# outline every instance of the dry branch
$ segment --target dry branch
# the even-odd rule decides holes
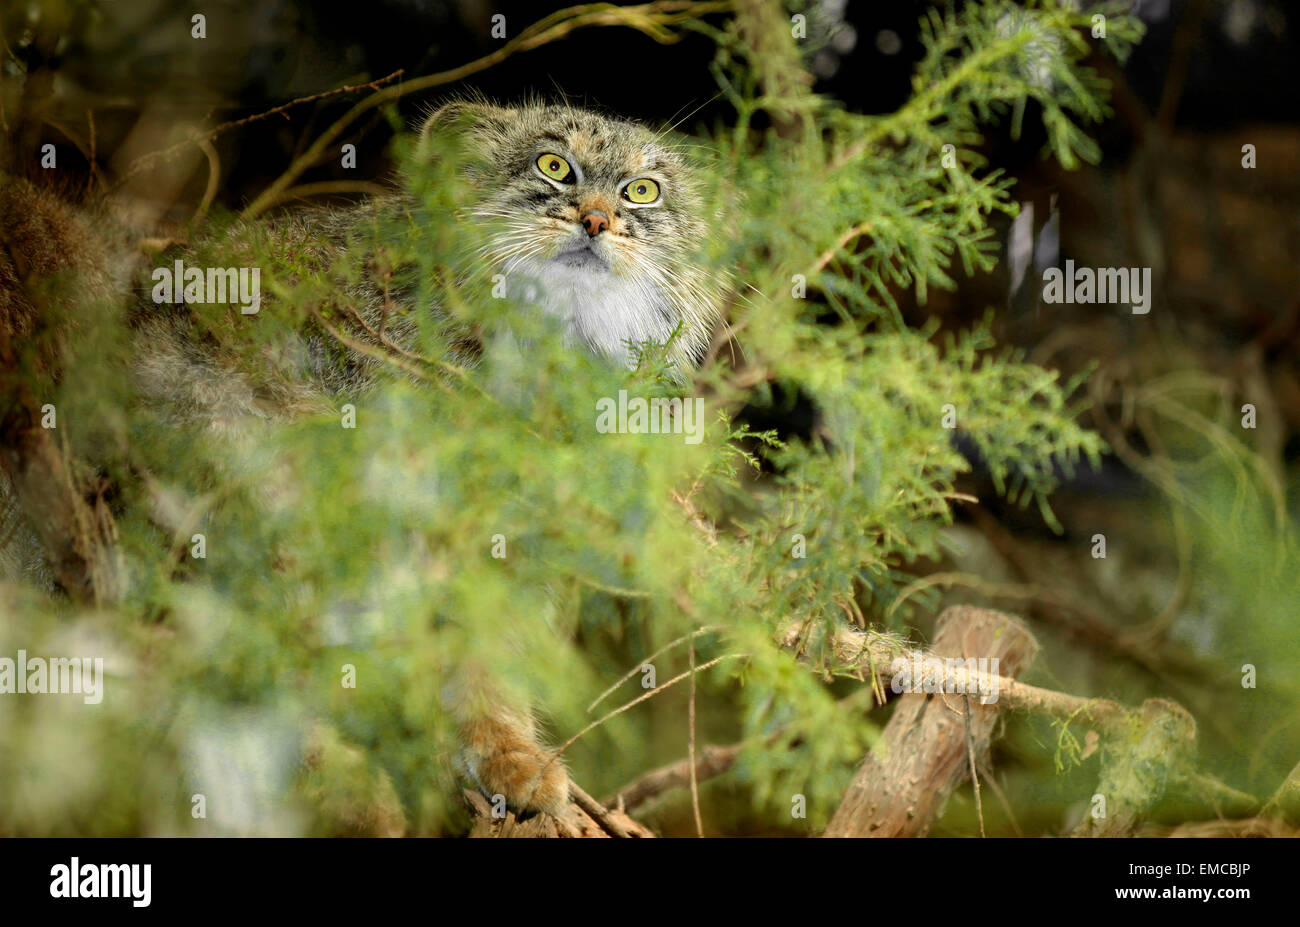
[[[573,783],[570,803],[559,817],[538,813],[520,819],[513,811],[507,811],[504,817],[498,818],[493,816],[491,803],[480,793],[473,790],[465,790],[462,795],[473,822],[470,837],[556,838],[652,838],[653,833],[621,811],[606,809]]]
[[[995,706],[979,705],[977,700],[954,698],[956,711],[942,695],[904,694],[880,741],[864,760],[823,836],[923,836],[937,817],[951,792],[969,777],[969,749],[981,760],[987,753],[998,714]],[[947,609],[940,618],[932,653],[941,657],[995,657],[1005,674],[1014,675],[1028,666],[1039,648],[1036,641],[1024,626],[1009,616],[983,609],[960,607]]]
[[[1245,813],[1258,807],[1257,800],[1197,771],[1193,764],[1196,726],[1190,714],[1178,704],[1164,699],[1151,699],[1135,710],[1106,699],[1089,699],[1025,684],[1003,674],[984,678],[959,664],[935,666],[934,688],[944,691],[996,696],[996,710],[1032,713],[1100,734],[1102,770],[1096,794],[1105,797],[1105,816],[1086,816],[1075,833],[1092,836],[1131,834],[1162,799],[1175,793],[1197,800],[1212,814]],[[887,634],[844,628],[818,643],[832,654],[839,669],[851,671],[880,685],[890,678],[890,662],[898,653],[899,643]],[[936,724],[930,729],[931,739],[908,745],[909,755],[956,749]],[[979,625],[987,615],[1012,620],[993,611],[960,607],[945,611],[939,622],[963,621]],[[798,652],[803,624],[793,621],[782,629],[783,644]],[[855,813],[853,825],[833,820],[827,833],[862,833],[865,816]],[[964,643],[959,651],[963,657],[999,655],[993,648],[980,652]],[[944,787],[942,782],[909,783],[903,795],[911,796],[916,788],[933,789]],[[881,772],[882,781],[888,786],[899,773]],[[891,811],[881,803],[878,810],[882,820]],[[933,769],[943,769],[936,759]],[[856,783],[867,789],[871,783]]]
[[[1100,734],[1102,767],[1097,793],[1106,797],[1106,816],[1085,816],[1076,833],[1087,836],[1134,834],[1160,800],[1175,793],[1198,799],[1211,813],[1245,815],[1259,809],[1258,801],[1194,769],[1195,722],[1181,706],[1163,699],[1151,699],[1135,710],[1110,700],[1084,698],[1022,683],[1012,678],[1030,664],[1038,645],[1020,620],[993,610],[959,606],[942,613],[933,649],[910,648],[898,635],[845,627],[822,638],[803,621],[790,621],[777,632],[780,643],[800,658],[818,646],[838,671],[848,671],[877,688],[893,678],[896,659],[997,658],[999,673],[990,675],[956,662],[926,665],[925,683],[944,692],[903,695],[879,745],[865,758],[824,836],[912,836],[926,833],[951,792],[968,778],[972,765],[988,770],[988,750],[999,714],[1008,710],[1035,714]],[[665,792],[690,786],[693,766],[689,758],[646,772],[600,805],[575,786],[573,802],[559,820],[542,815],[493,821],[485,798],[467,795],[478,836],[646,836],[650,833],[626,815]],[[744,744],[702,747],[693,768],[696,782],[722,775],[733,767]],[[1290,810],[1300,773],[1299,766],[1266,807],[1266,816],[1237,823],[1253,833]]]
[[[673,789],[687,787],[691,778],[691,764],[689,758],[663,766],[644,774],[615,793],[604,804],[632,812],[663,793]],[[713,778],[728,771],[733,767],[742,748],[742,743],[723,746],[707,745],[699,749],[695,766],[695,777],[698,782]]]
[[[635,29],[662,43],[674,42],[679,36],[672,28],[695,17],[730,9],[730,2],[693,2],[689,0],[658,0],[635,6],[621,7],[605,3],[579,5],[556,12],[531,25],[495,51],[451,70],[428,75],[380,90],[360,101],[328,128],[265,190],[243,212],[244,219],[258,215],[282,199],[284,194],[305,171],[318,163],[341,134],[364,113],[407,94],[453,83],[494,66],[515,53],[530,50],[563,38],[575,30],[593,26],[622,26]]]

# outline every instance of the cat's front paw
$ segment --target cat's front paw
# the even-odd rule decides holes
[[[491,801],[502,795],[507,806],[517,812],[544,812],[557,817],[568,804],[569,782],[567,771],[559,760],[552,761],[553,753],[540,745],[523,725],[490,718],[465,725],[462,764],[466,772]]]

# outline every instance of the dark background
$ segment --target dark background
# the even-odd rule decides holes
[[[189,37],[191,5],[169,0],[115,0],[74,7],[72,27],[54,48],[23,34],[23,4],[12,5],[4,20],[9,50],[30,67],[52,62],[98,112],[101,150],[112,150],[114,138],[146,100],[209,116],[216,122],[246,116],[301,96],[404,69],[409,78],[449,69],[499,48],[503,40],[491,37],[493,15],[504,15],[508,38],[566,3],[390,0],[351,4],[277,0],[204,3],[208,37],[200,41]],[[1154,116],[1166,105],[1170,129],[1220,130],[1257,121],[1294,124],[1300,112],[1296,88],[1297,9],[1278,0],[1137,0],[1134,5],[1149,31],[1123,70],[1123,108],[1141,107]],[[626,28],[594,28],[508,59],[464,83],[401,101],[402,114],[414,120],[423,106],[470,86],[507,103],[534,94],[558,96],[653,122],[682,120],[684,130],[729,116],[707,67],[714,51],[710,39],[695,34],[668,48]],[[921,54],[916,22],[930,3],[919,0],[836,2],[810,3],[808,47],[820,46],[807,63],[818,79],[816,88],[857,113],[889,112],[902,104],[909,93],[911,68]],[[347,96],[295,111],[293,119],[250,125],[222,146],[225,194],[233,205],[263,177],[272,177],[296,144],[307,117],[326,125],[356,99]],[[376,117],[355,132],[364,171],[382,172],[390,127]],[[1015,170],[1036,160],[1041,138],[1030,134],[1014,146],[993,134],[997,162]],[[1131,148],[1131,131],[1121,119],[1101,131],[1109,160]]]

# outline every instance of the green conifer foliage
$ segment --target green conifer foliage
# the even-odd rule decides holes
[[[953,287],[953,270],[988,270],[999,257],[990,217],[1014,213],[1013,178],[988,168],[978,151],[983,126],[1041,118],[1053,156],[1067,167],[1100,156],[1087,128],[1107,116],[1105,83],[1082,61],[1094,51],[1123,58],[1142,30],[1117,4],[972,2],[926,16],[912,99],[888,116],[851,114],[806,89],[788,12],[726,12],[678,22],[716,40],[715,75],[736,116],[689,139],[706,172],[717,232],[699,245],[731,293],[727,322],[733,333],[684,384],[656,345],[638,345],[638,369],[619,372],[567,349],[539,313],[493,295],[493,280],[455,211],[469,201],[456,138],[434,139],[434,158],[417,169],[412,136],[397,141],[416,195],[411,208],[374,214],[343,266],[317,267],[301,252],[280,252],[260,228],[214,214],[193,263],[260,265],[266,304],[253,323],[230,325],[225,305],[202,308],[201,326],[244,352],[253,377],[282,330],[347,321],[320,309],[332,288],[380,261],[413,286],[419,351],[387,356],[378,387],[283,425],[225,433],[175,426],[122,402],[120,320],[104,314],[56,399],[74,445],[91,440],[123,490],[120,547],[128,581],[120,602],[84,611],[14,587],[6,591],[0,653],[37,643],[57,653],[91,645],[109,656],[106,697],[93,714],[52,699],[5,703],[0,735],[0,831],[31,834],[320,830],[298,781],[304,732],[324,720],[369,763],[349,753],[350,788],[397,795],[412,833],[453,832],[463,821],[449,761],[455,738],[442,698],[452,667],[482,665],[500,688],[536,704],[557,744],[619,704],[644,694],[640,670],[594,710],[589,705],[625,672],[652,663],[660,686],[687,669],[687,642],[647,659],[684,635],[694,645],[702,719],[714,736],[748,740],[737,774],[772,821],[788,825],[791,795],[808,796],[810,828],[826,820],[874,733],[858,700],[837,701],[835,661],[817,643],[845,621],[906,633],[916,600],[891,611],[916,559],[936,556],[966,461],[953,441],[960,434],[977,450],[1001,492],[1056,524],[1047,499],[1061,474],[1099,458],[1103,441],[1076,423],[1078,386],[995,346],[986,325],[952,336],[904,324],[895,293]],[[564,755],[578,782],[597,795],[685,752],[683,685],[671,689],[680,738],[665,742],[637,707],[584,734]],[[703,399],[702,437],[599,432],[598,402],[627,395]],[[801,390],[819,409],[820,425],[809,441],[753,433],[736,415],[745,404],[770,405],[775,387]],[[472,368],[453,361],[452,330],[426,311],[434,305],[483,332],[484,355]],[[774,632],[800,621],[807,660],[795,661]],[[237,786],[251,756],[268,766],[256,789]],[[191,816],[191,796],[206,795],[208,819]],[[1097,13],[1106,15],[1106,38],[1090,37]],[[191,555],[194,534],[205,536],[206,557]]]

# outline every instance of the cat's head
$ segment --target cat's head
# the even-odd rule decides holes
[[[561,319],[571,341],[618,363],[629,363],[628,341],[665,341],[681,326],[669,354],[683,372],[693,366],[707,345],[717,315],[715,278],[697,265],[704,235],[718,233],[704,212],[696,173],[680,147],[640,124],[565,105],[498,106],[477,101],[449,103],[431,114],[421,130],[422,147],[443,133],[458,133],[474,156],[466,165],[477,199],[468,214],[486,229],[485,260],[504,277],[511,293]]]

